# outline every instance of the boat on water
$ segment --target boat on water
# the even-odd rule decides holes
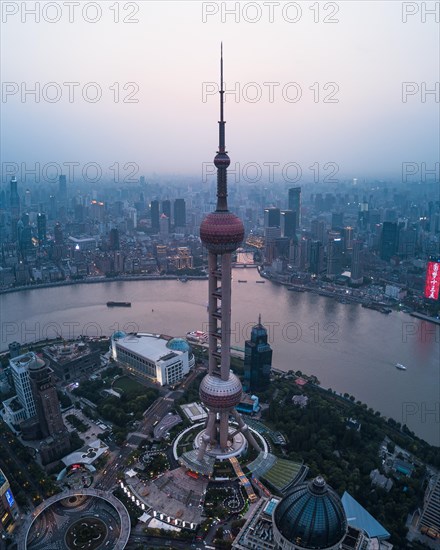
[[[120,302],[110,301],[106,303],[107,307],[131,307],[131,302]]]
[[[208,338],[208,333],[198,330],[194,331],[188,332],[186,336],[189,341],[191,341],[199,343],[203,343],[207,342]]]
[[[266,282],[264,281],[257,280],[256,283],[263,284]]]
[[[407,370],[407,368],[403,365],[399,363],[398,363],[394,366],[398,369],[401,370]]]
[[[238,280],[238,283],[247,283],[247,280]]]
[[[184,275],[185,276],[180,277],[179,280],[181,282],[187,283],[186,282],[188,281],[188,277]]]

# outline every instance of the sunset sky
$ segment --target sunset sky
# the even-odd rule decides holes
[[[81,2],[70,17],[66,3],[29,2],[36,5],[41,20],[22,12],[22,2],[3,2],[1,55],[2,75],[1,131],[3,163],[95,162],[106,168],[115,162],[139,164],[140,174],[183,174],[201,177],[203,163],[212,160],[217,144],[218,94],[203,96],[203,90],[218,82],[220,44],[223,40],[226,91],[237,90],[238,96],[226,94],[226,141],[232,163],[298,163],[306,172],[309,165],[336,162],[342,176],[349,178],[400,178],[402,162],[426,162],[428,166],[438,162],[439,140],[439,92],[423,96],[423,88],[434,89],[439,77],[439,28],[434,15],[422,14],[420,3],[395,1],[289,2],[241,2],[235,15],[223,13],[234,8],[236,2],[118,2],[119,24],[115,2]],[[81,96],[86,84],[92,82],[98,84],[85,89],[92,99],[97,86],[103,95],[98,102],[88,102]],[[20,93],[35,86],[40,82],[40,103],[30,94],[22,99]],[[412,93],[402,102],[403,82],[409,82]],[[68,88],[63,82],[77,82],[71,103]],[[122,102],[130,91],[137,103]],[[101,18],[91,24],[97,13],[95,3],[101,8]],[[55,96],[59,88],[62,94],[58,102],[47,101]],[[119,103],[114,100],[117,87],[120,93]],[[338,100],[334,103],[323,102],[323,98]],[[139,22],[124,23],[123,18]],[[295,102],[299,89],[303,95]]]

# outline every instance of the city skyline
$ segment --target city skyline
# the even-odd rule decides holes
[[[209,124],[216,112],[217,81],[211,62],[221,40],[230,58],[225,98],[231,121],[229,125],[230,149],[238,160],[229,169],[239,171],[241,184],[258,175],[257,163],[262,172],[260,181],[271,183],[270,170],[277,179],[300,185],[314,178],[319,167],[319,180],[354,178],[402,179],[402,163],[412,162],[432,170],[438,161],[438,66],[436,14],[411,12],[411,3],[330,2],[326,9],[308,3],[283,3],[271,13],[261,10],[259,21],[249,22],[259,14],[256,7],[228,15],[232,5],[221,2],[123,3],[119,13],[100,2],[101,14],[96,23],[93,9],[72,12],[72,24],[66,10],[43,10],[44,3],[38,3],[36,17],[11,2],[10,13],[3,11],[2,65],[3,71],[2,109],[3,183],[6,163],[59,163],[96,163],[111,177],[113,163],[120,162],[123,177],[132,174],[132,167],[122,168],[127,163],[134,163],[138,172],[132,176],[160,174],[189,175],[205,183],[216,176],[210,172]],[[301,178],[294,182],[298,169],[288,163],[296,163],[301,169]],[[34,44],[32,63],[27,44]],[[36,85],[40,92],[25,94]],[[103,97],[94,103],[95,93]]]

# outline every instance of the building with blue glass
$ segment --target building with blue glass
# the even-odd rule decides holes
[[[252,329],[251,334],[251,338],[245,342],[244,377],[244,390],[248,392],[263,391],[269,386],[272,361],[272,349],[268,341],[268,336],[266,328],[261,323],[261,314],[257,323]]]

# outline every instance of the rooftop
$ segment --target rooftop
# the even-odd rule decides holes
[[[59,363],[63,364],[89,354],[91,350],[88,344],[81,341],[82,342],[67,344],[66,343],[60,344],[56,344],[43,348],[43,352],[49,357]]]
[[[168,341],[162,335],[146,333],[131,333],[117,341],[117,346],[141,356],[147,357],[152,361],[157,362],[161,360],[167,360],[183,354],[183,351],[175,350],[171,350],[167,347]]]
[[[386,539],[390,537],[390,533],[361,506],[348,492],[344,492],[341,500],[347,519],[348,524],[358,529],[365,531],[370,538]]]

